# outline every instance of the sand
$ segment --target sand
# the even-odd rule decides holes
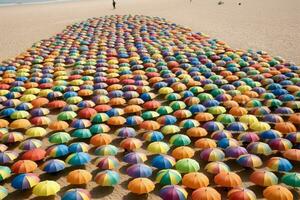
[[[289,0],[289,2],[278,0],[224,0],[225,4],[221,6],[217,6],[217,1],[211,0],[194,0],[190,5],[189,0],[161,0],[157,1],[145,0],[121,0],[117,2],[117,10],[112,10],[111,1],[97,0],[83,0],[81,1],[34,5],[27,5],[7,7],[0,7],[0,60],[13,57],[20,53],[37,41],[51,36],[61,31],[67,25],[84,20],[88,18],[114,14],[140,14],[164,17],[174,22],[190,27],[195,31],[200,31],[208,34],[213,37],[219,38],[225,41],[234,48],[246,49],[251,48],[267,51],[274,55],[279,55],[300,64],[300,31],[298,30],[300,26],[300,0]],[[131,194],[126,190],[129,177],[124,174],[126,174],[123,162],[120,171],[122,175],[121,184],[113,188],[102,188],[97,186],[95,182],[90,182],[86,187],[92,194],[94,199],[118,200],[119,199],[160,199],[157,195],[159,189],[149,195],[137,196]],[[43,175],[39,169],[36,173],[42,174],[43,179],[49,179],[56,180],[62,187],[59,196],[72,187],[66,181],[65,176],[74,168],[69,168],[61,173],[53,175]],[[262,188],[251,186],[248,181],[248,177],[251,171],[240,171],[241,167],[237,166],[234,161],[227,161],[233,169],[239,173],[247,185],[257,193],[258,198],[262,198]],[[15,191],[11,188],[9,188],[11,193],[7,199],[47,199],[49,198],[37,198],[31,195],[31,191],[23,192]],[[86,169],[90,171],[94,176],[98,171],[94,165],[87,165]],[[9,187],[10,179],[7,179],[5,186]],[[296,199],[300,196],[293,191]],[[242,6],[238,6],[238,2],[242,2]],[[226,191],[218,190],[226,195]],[[201,163],[201,167],[204,168],[204,163]],[[52,197],[50,199],[56,199],[59,197]],[[119,161],[123,153],[120,153]],[[199,158],[198,153],[195,157]]]
[[[83,0],[79,1],[34,5],[26,5],[6,7],[0,7],[0,60],[13,57],[20,53],[40,39],[47,38],[62,30],[66,25],[81,21],[91,17],[95,17],[113,14],[140,14],[164,17],[177,23],[190,27],[195,31],[201,31],[211,36],[225,41],[234,48],[264,50],[274,55],[278,55],[283,57],[298,64],[300,63],[300,27],[300,0],[294,0],[285,1],[279,0],[224,0],[225,4],[218,6],[216,0],[193,0],[191,4],[188,0],[123,0],[117,1],[117,10],[112,10],[111,0]],[[241,6],[237,5],[239,1],[243,4]]]

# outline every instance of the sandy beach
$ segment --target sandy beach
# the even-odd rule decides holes
[[[0,7],[0,61],[14,57],[29,48],[33,43],[61,32],[68,25],[83,21],[89,18],[111,15],[126,14],[156,16],[163,17],[170,21],[190,28],[195,32],[202,32],[212,37],[223,40],[230,46],[237,49],[246,49],[263,50],[275,56],[280,56],[290,61],[300,64],[300,1],[296,0],[283,1],[279,0],[222,0],[226,3],[218,6],[215,0],[193,0],[190,4],[190,0],[123,0],[117,1],[117,10],[112,10],[111,0],[79,0],[77,1],[60,2],[45,4],[6,6]],[[127,190],[127,185],[130,179],[126,174],[126,165],[123,161],[120,168],[121,183],[115,187],[104,188],[91,181],[88,185],[80,186],[89,190],[94,199],[114,200],[125,199],[123,200],[159,199],[158,193],[159,187],[153,192],[148,195],[135,196]],[[254,186],[249,181],[250,171],[244,170],[232,159],[225,162],[242,177],[245,186],[251,188],[257,195],[257,199],[262,199],[262,187]],[[75,168],[69,167],[68,169],[53,175],[47,175],[39,169],[35,172],[45,178],[57,181],[62,187],[58,195],[62,196],[67,190],[73,188],[66,181],[66,175]],[[10,186],[11,178],[4,182],[10,193],[6,199],[32,199],[36,200],[59,199],[59,197],[44,198],[33,196],[31,190],[25,192],[17,191]],[[83,168],[91,172],[94,177],[100,170],[94,165],[96,156],[94,156],[91,163]],[[227,190],[218,188],[223,197],[226,197]],[[294,198],[299,199],[299,193],[293,190]],[[46,137],[43,142],[46,146],[50,145]],[[119,152],[118,159],[122,160],[123,152]],[[205,164],[200,162],[201,172]],[[211,177],[211,186],[215,186]],[[152,179],[155,179],[155,173],[153,173]],[[52,120],[57,116],[51,115]],[[197,153],[195,157],[200,158]]]
[[[212,37],[226,41],[231,47],[245,49],[252,48],[256,50],[263,50],[268,52],[272,55],[277,55],[294,62],[300,64],[300,33],[299,29],[300,25],[300,1],[296,0],[283,1],[279,0],[225,0],[222,6],[217,6],[217,1],[207,0],[193,0],[191,4],[188,0],[162,0],[158,1],[142,0],[127,0],[117,1],[117,10],[112,9],[111,1],[107,0],[83,0],[77,1],[45,4],[12,6],[6,7],[0,7],[0,60],[2,60],[13,57],[41,39],[47,38],[59,32],[67,25],[84,20],[88,18],[114,14],[140,14],[164,17],[176,23],[192,28],[193,31],[206,33]],[[242,5],[238,6],[239,1]]]

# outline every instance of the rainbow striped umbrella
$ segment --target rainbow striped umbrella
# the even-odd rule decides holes
[[[160,190],[159,195],[162,199],[167,200],[171,199],[174,200],[183,200],[187,199],[188,194],[186,190],[182,187],[177,185],[166,185]]]
[[[276,175],[272,172],[265,170],[256,170],[251,174],[249,178],[251,182],[252,182],[257,185],[262,186],[269,186],[278,184],[278,179]]]
[[[100,172],[96,175],[95,180],[96,183],[101,186],[113,186],[117,185],[120,181],[120,177],[118,173],[114,171],[109,170],[105,170],[105,171]]]
[[[189,158],[183,158],[185,159],[181,159],[176,162],[175,166],[176,170],[177,170],[181,173],[184,173],[195,172],[199,170],[200,170],[200,166],[198,162],[196,160]]]
[[[165,169],[161,170],[157,173],[156,180],[158,182],[162,185],[167,185],[178,184],[182,179],[181,174],[177,171],[173,169]]]
[[[123,161],[130,164],[142,163],[146,161],[147,159],[147,158],[146,154],[139,152],[129,152],[131,153],[127,153],[123,158]]]
[[[74,188],[76,189],[71,189],[66,192],[62,197],[62,200],[89,200],[91,199],[91,195],[90,194],[87,190],[79,188]]]
[[[208,149],[204,149],[200,154],[200,158],[203,160],[208,161],[221,161],[225,158],[225,154],[224,153],[221,149],[215,148],[206,148]]]
[[[11,169],[9,167],[5,166],[0,166],[0,181],[4,180],[9,177],[10,177],[11,173]]]
[[[59,145],[54,145],[49,147],[46,152],[47,155],[54,158],[61,157],[66,155],[70,153],[69,152],[68,146],[64,145],[65,144],[61,144]]]
[[[115,169],[119,167],[119,163],[118,159],[113,156],[103,156],[105,157],[101,157],[98,162],[97,167],[99,167],[101,169]]]
[[[89,145],[83,142],[78,142],[70,144],[68,148],[70,153],[83,152],[88,152],[89,148]]]
[[[153,142],[158,141],[162,141],[164,138],[164,136],[161,132],[157,131],[149,131],[151,132],[147,132],[143,135],[143,139],[147,141]]]
[[[71,153],[66,159],[65,162],[73,166],[85,165],[86,164],[89,162],[90,162],[91,158],[88,153],[82,152]]]
[[[255,168],[262,166],[263,162],[262,161],[258,156],[251,154],[244,154],[237,158],[237,163],[244,167]]]
[[[11,184],[15,189],[26,190],[24,189],[29,189],[33,187],[39,183],[40,181],[39,177],[36,175],[32,173],[27,173],[25,174],[21,174],[17,175],[12,181]]]
[[[250,143],[247,147],[247,150],[251,153],[261,155],[259,154],[266,155],[270,155],[272,154],[272,150],[268,144],[261,142],[254,142]]]
[[[9,163],[13,161],[19,156],[17,152],[13,151],[3,151],[5,152],[0,152],[0,164],[4,164]]]
[[[40,148],[42,145],[42,141],[37,139],[30,139],[26,140],[21,143],[20,142],[19,149],[24,150],[32,150],[30,149]]]
[[[130,127],[124,127],[122,128],[121,128],[115,131],[115,134],[120,137],[123,138],[131,137],[135,137],[136,136],[136,132],[135,129],[134,129]]]
[[[133,164],[132,166],[128,167],[126,171],[128,175],[134,178],[143,177],[148,177],[152,175],[152,169],[148,166],[144,164],[140,164],[141,163],[137,164]]]
[[[288,172],[286,171],[291,171],[293,167],[292,165],[287,159],[279,157],[273,157],[271,158],[267,161],[266,165],[270,170],[275,171],[283,171]]]
[[[230,170],[229,166],[226,164],[222,162],[216,161],[212,162],[211,162],[206,165],[204,169],[209,173],[213,174],[217,174],[221,172],[229,172]]]
[[[272,139],[268,142],[269,146],[273,149],[271,150],[285,151],[292,148],[293,147],[292,143],[288,140],[283,138],[274,138],[276,139]]]
[[[112,145],[108,144],[110,145],[105,145],[98,147],[97,148],[94,153],[97,155],[104,156],[115,156],[118,152],[118,148],[116,146]]]

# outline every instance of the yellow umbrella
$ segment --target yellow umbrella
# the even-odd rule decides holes
[[[251,129],[255,131],[266,131],[271,129],[270,125],[268,123],[264,122],[254,122],[256,123],[252,123],[250,126]]]
[[[54,195],[59,191],[61,187],[60,186],[57,182],[53,181],[42,181],[35,186],[33,190],[33,194],[37,195],[38,196],[49,196]]]
[[[256,116],[252,115],[244,115],[242,116],[241,116],[239,121],[249,125],[250,124],[252,124],[258,122],[258,118],[257,120]]]
[[[29,128],[25,133],[25,135],[32,137],[42,137],[46,135],[47,133],[47,132],[44,128],[40,127],[31,127],[33,128]]]
[[[23,102],[29,102],[37,98],[34,94],[26,94],[24,95],[19,99]]]

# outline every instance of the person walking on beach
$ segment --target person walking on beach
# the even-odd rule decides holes
[[[112,5],[113,5],[113,9],[117,8],[116,7],[116,2],[113,0]]]

